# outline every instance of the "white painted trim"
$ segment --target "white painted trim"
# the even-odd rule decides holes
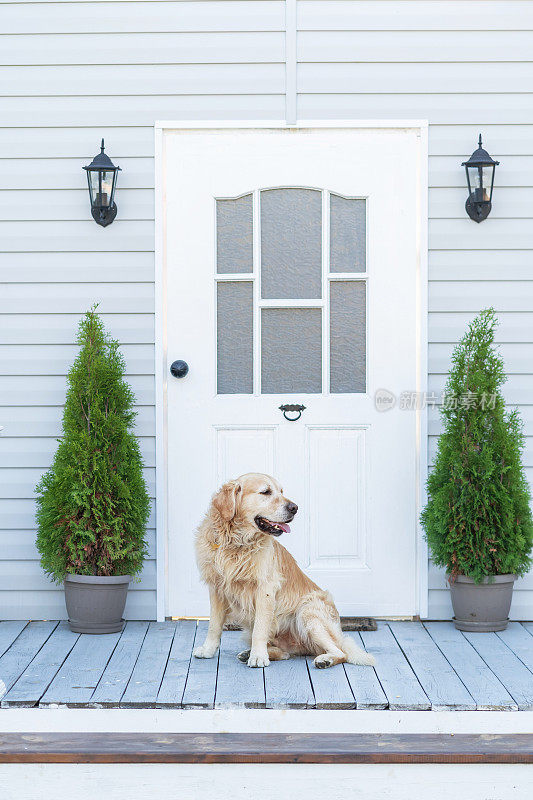
[[[155,121],[156,148],[155,153],[156,192],[155,207],[156,235],[156,449],[157,598],[158,619],[163,619],[167,607],[166,598],[168,573],[167,566],[167,473],[166,440],[167,436],[166,415],[166,371],[165,312],[163,254],[164,239],[163,130],[174,130],[323,128],[388,129],[401,128],[420,129],[419,169],[419,218],[418,295],[417,392],[427,392],[427,350],[428,344],[427,295],[428,161],[428,121],[419,119],[411,120],[400,119],[396,120],[300,120],[292,126],[281,120],[240,120],[219,122],[215,120]],[[427,474],[427,410],[417,412],[417,480],[415,503],[418,518],[425,501],[425,485]],[[417,543],[416,588],[419,616],[426,617],[428,613],[428,549],[417,522],[416,538]]]
[[[165,195],[164,184],[164,153],[163,130],[155,128],[155,318],[155,404],[156,426],[156,613],[158,621],[164,621],[167,604],[166,592],[167,582],[167,468],[166,379],[166,299],[164,265],[164,199]]]
[[[30,731],[35,732],[170,732],[266,732],[306,733],[311,729],[316,733],[460,733],[468,734],[515,733],[530,733],[533,728],[533,711],[446,711],[432,712],[373,710],[350,711],[344,710],[295,710],[235,709],[216,710],[200,709],[109,709],[31,708],[27,709],[2,709],[0,716],[0,732]]]
[[[71,800],[74,785],[77,800],[93,800],[105,790],[105,795],[114,800],[128,800],[139,797],[178,797],[186,799],[207,797],[211,800],[233,800],[253,795],[254,800],[271,800],[273,793],[281,799],[327,796],[329,800],[341,800],[356,797],[360,800],[376,800],[392,796],[397,800],[448,800],[450,795],[475,800],[529,800],[533,781],[533,765],[523,764],[271,764],[263,763],[233,764],[86,764],[0,764],[0,784],[4,787],[3,796],[20,800],[38,800],[42,797],[52,797],[56,800]]]
[[[418,279],[417,283],[419,295],[417,299],[418,317],[418,381],[417,391],[425,395],[428,388],[428,221],[429,217],[428,200],[428,162],[429,158],[428,139],[428,122],[420,128],[419,169],[420,174],[418,183],[420,192],[419,231]],[[426,485],[428,470],[428,412],[426,407],[417,412],[418,444],[417,485],[417,584],[419,614],[420,618],[427,618],[429,601],[429,572],[428,549],[419,520],[421,512],[427,501]]]
[[[297,57],[297,0],[285,0],[285,110],[286,124],[292,126],[297,124],[297,72],[298,68]]]
[[[386,129],[403,128],[412,129],[417,128],[428,129],[428,120],[422,119],[397,119],[393,120],[371,119],[367,120],[353,119],[320,120],[312,119],[303,119],[298,121],[293,125],[289,125],[283,120],[228,120],[224,121],[214,120],[157,120],[154,124],[155,128],[174,130],[187,129],[195,129],[199,130],[210,129],[257,129],[271,128],[275,129],[294,128],[358,128],[365,129],[378,128]]]

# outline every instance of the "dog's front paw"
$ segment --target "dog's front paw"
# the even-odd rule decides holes
[[[193,652],[194,657],[198,658],[207,659],[214,657],[218,649],[218,645],[214,647],[204,644],[197,647]]]
[[[260,667],[264,667],[269,666],[270,662],[267,651],[264,651],[264,653],[251,651],[247,662],[248,666],[253,668]]]

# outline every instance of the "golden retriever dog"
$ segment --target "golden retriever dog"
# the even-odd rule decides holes
[[[276,539],[283,533],[290,533],[289,525],[298,510],[297,505],[285,497],[279,483],[267,474],[249,473],[226,483],[214,496],[209,509],[197,532],[196,549],[199,570],[210,591],[210,619],[206,641],[193,652],[196,658],[211,658],[217,653],[224,624],[228,618],[245,630],[251,648],[238,654],[238,658],[250,667],[266,667],[271,661],[287,659],[293,655],[313,655],[315,667],[324,668],[345,662],[367,665],[374,665],[374,658],[342,633],[339,615],[330,593],[322,590],[301,571],[295,560]]]

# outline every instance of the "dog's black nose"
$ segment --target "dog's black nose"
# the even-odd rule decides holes
[[[287,511],[292,514],[295,515],[298,510],[298,506],[294,503],[292,502],[288,502],[287,505]]]

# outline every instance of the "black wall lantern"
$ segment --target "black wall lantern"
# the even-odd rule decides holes
[[[114,165],[104,151],[104,139],[101,140],[101,151],[88,166],[83,167],[87,174],[90,197],[92,218],[100,225],[104,227],[110,225],[116,217],[117,209],[114,199],[118,172],[121,168]]]
[[[480,133],[479,137],[478,148],[470,157],[468,161],[462,163],[466,170],[469,193],[465,206],[467,212],[470,218],[479,223],[487,218],[491,210],[491,203],[494,181],[495,167],[500,163],[491,158],[487,151],[482,148],[482,138]]]

